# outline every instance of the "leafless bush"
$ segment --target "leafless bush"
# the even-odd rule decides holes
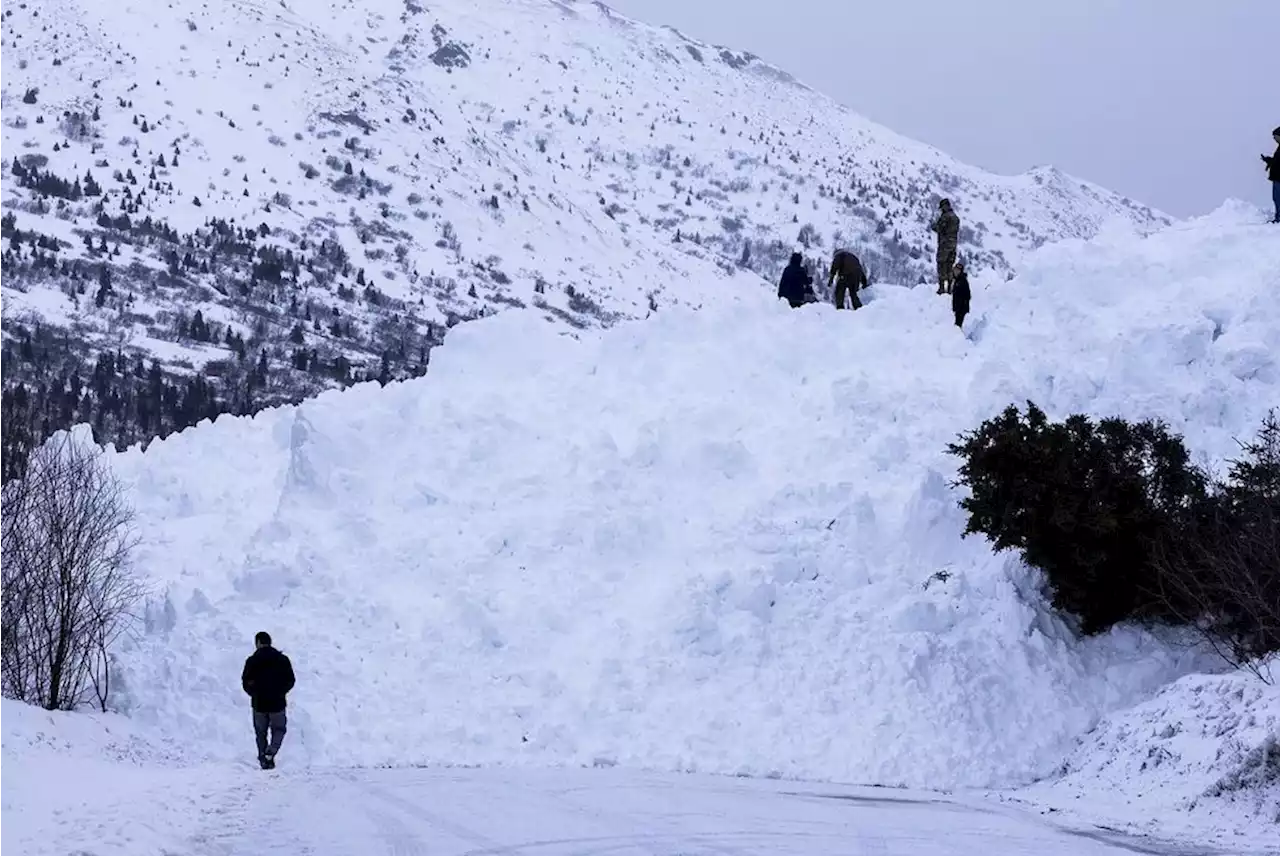
[[[4,483],[0,519],[2,534],[2,681],[4,695],[51,709],[70,710],[92,701],[105,711],[111,690],[108,658],[115,643],[130,629],[146,591],[128,562],[136,542],[132,513],[121,486],[103,460],[101,451],[84,436],[61,431],[31,453],[25,478]]]
[[[1162,547],[1156,561],[1161,600],[1196,629],[1220,656],[1235,667],[1248,669],[1269,684],[1272,679],[1266,656],[1280,650],[1280,522],[1274,509],[1257,508],[1247,526],[1241,526],[1239,521],[1213,520],[1180,532],[1173,544]]]
[[[1232,462],[1227,480],[1217,484],[1205,507],[1187,515],[1186,522],[1157,545],[1155,560],[1158,602],[1170,612],[1195,628],[1228,663],[1251,672],[1271,684],[1270,655],[1280,652],[1280,419],[1274,411],[1266,418],[1255,442],[1243,444],[1244,456]]]

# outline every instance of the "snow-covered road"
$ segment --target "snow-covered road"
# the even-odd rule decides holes
[[[41,852],[186,856],[267,856],[271,854],[326,856],[431,854],[435,856],[571,856],[658,854],[741,856],[828,856],[1102,856],[1135,853],[1187,855],[1206,852],[1065,830],[1035,815],[998,804],[902,790],[625,771],[618,770],[410,769],[293,771],[283,768],[271,773],[243,771],[224,777],[193,776],[159,782],[147,798],[135,791],[113,805],[79,806],[57,818],[5,812],[5,846],[32,844]]]

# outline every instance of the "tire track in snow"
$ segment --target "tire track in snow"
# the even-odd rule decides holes
[[[549,790],[536,790],[529,784],[521,787],[543,799],[557,804],[579,815],[591,814],[596,817],[611,817],[630,826],[637,826],[639,822],[634,813],[612,808],[586,805],[572,798],[571,794],[582,792],[583,788],[573,788]],[[722,856],[754,856],[751,852],[711,842],[702,844],[708,854],[718,854]],[[664,816],[661,824],[670,830],[675,830],[675,823]],[[655,825],[651,817],[645,824],[651,828]],[[583,842],[590,839],[576,839]],[[596,853],[605,851],[590,851]]]
[[[562,780],[503,775],[419,776],[405,770],[300,770],[295,774],[236,777],[215,790],[197,785],[191,795],[202,797],[203,826],[176,852],[192,856],[345,856],[354,852],[371,856],[574,856],[812,856],[822,853],[863,856],[1021,852],[1206,856],[1213,851],[1167,848],[1161,844],[1058,828],[1026,813],[943,799],[900,799],[895,797],[700,787],[698,782],[677,783],[646,781],[564,788]],[[834,811],[807,811],[824,804]]]
[[[423,842],[416,837],[400,819],[391,814],[374,809],[369,812],[369,816],[377,821],[376,827],[378,836],[387,844],[390,856],[421,856],[428,852]]]
[[[664,821],[671,831],[558,837],[506,844],[497,841],[466,825],[447,819],[439,813],[428,810],[412,800],[390,793],[383,787],[367,780],[359,783],[367,794],[436,830],[479,846],[461,852],[458,856],[524,856],[528,854],[545,854],[549,856],[605,856],[612,853],[652,853],[656,847],[678,847],[682,856],[752,856],[756,853],[779,853],[775,846],[768,843],[770,839],[785,841],[808,839],[815,843],[835,842],[834,835],[799,831],[774,832],[762,830],[689,832],[676,829],[670,821]],[[389,835],[383,836],[395,856],[415,856],[426,851],[427,840],[414,840],[414,834],[399,820],[375,809],[369,815],[385,821]],[[538,796],[550,796],[575,815],[582,816],[596,809],[565,799],[561,794],[535,791]],[[631,825],[636,823],[635,815],[609,809],[608,814]],[[872,855],[883,851],[882,841],[880,849],[857,849],[855,853]],[[729,839],[740,840],[748,849],[730,843]],[[504,793],[500,798],[512,796]],[[653,826],[651,817],[647,825]]]
[[[504,845],[462,824],[452,821],[409,800],[391,793],[366,779],[360,783],[364,790],[384,803],[421,822],[432,828],[440,830],[458,839],[483,848],[498,848],[493,852],[502,852]]]
[[[743,839],[744,845],[764,847],[760,852],[774,854],[786,853],[768,840],[775,839],[785,842],[806,839],[808,844],[797,849],[796,853],[821,852],[809,848],[817,844],[838,847],[857,856],[874,856],[883,850],[868,851],[861,849],[848,850],[850,842],[845,838],[830,834],[790,831],[784,832],[745,831],[727,832],[684,833],[680,832],[648,833],[544,839],[486,849],[466,851],[458,856],[524,856],[544,851],[546,856],[599,856],[620,851],[653,852],[652,845],[678,845],[679,849],[671,851],[686,856],[702,856],[713,853],[746,855],[754,852],[737,848],[725,850],[726,839]],[[589,845],[584,849],[567,849],[581,845]]]

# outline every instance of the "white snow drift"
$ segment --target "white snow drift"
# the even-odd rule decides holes
[[[1268,685],[1245,672],[1221,675],[1190,675],[1162,689],[1154,698],[1109,717],[1090,733],[1064,763],[1060,775],[1026,789],[1017,797],[1048,805],[1065,816],[1124,826],[1132,830],[1180,839],[1201,838],[1228,845],[1269,844],[1272,853],[1280,850],[1280,686]]]
[[[294,660],[299,677],[284,763],[600,763],[931,786],[1017,784],[1052,771],[1101,715],[1139,701],[1205,661],[1132,630],[1080,642],[1043,607],[1036,576],[975,538],[964,541],[947,441],[1009,404],[1031,398],[1057,417],[1074,411],[1167,419],[1199,453],[1222,460],[1278,401],[1280,233],[1246,222],[1257,213],[1229,206],[1208,218],[1142,239],[1129,235],[1045,247],[1014,282],[978,283],[966,332],[953,328],[947,303],[928,289],[876,288],[858,313],[818,305],[792,312],[761,292],[706,311],[660,311],[650,321],[572,337],[530,313],[512,312],[454,329],[425,379],[380,389],[374,383],[247,419],[223,419],[114,458],[134,497],[147,541],[140,561],[167,599],[150,613],[146,637],[123,655],[124,702],[135,717],[181,735],[193,749],[216,757],[252,754],[252,733],[237,677],[255,630],[268,629]]]

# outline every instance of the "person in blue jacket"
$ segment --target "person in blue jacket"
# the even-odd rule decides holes
[[[782,273],[778,290],[778,298],[786,299],[792,308],[797,308],[809,302],[809,297],[813,294],[812,287],[812,277],[804,267],[802,255],[798,252],[794,252],[791,257],[789,263]]]

